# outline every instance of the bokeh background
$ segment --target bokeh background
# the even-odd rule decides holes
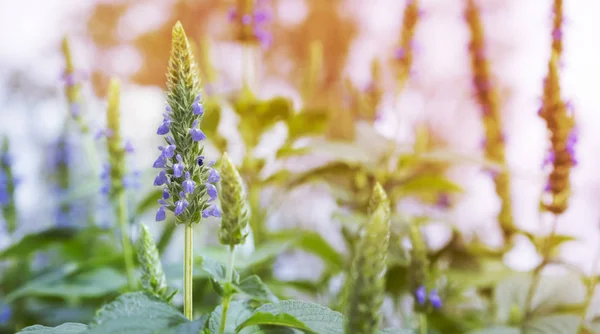
[[[64,61],[60,48],[62,37],[68,33],[77,67],[87,75],[84,92],[86,110],[94,129],[103,129],[106,89],[109,77],[116,76],[123,81],[122,108],[124,135],[136,146],[136,157],[131,167],[142,171],[142,189],[151,189],[151,168],[159,138],[155,134],[164,106],[165,71],[170,47],[170,30],[175,20],[181,20],[199,55],[208,44],[211,69],[202,66],[206,93],[223,94],[241,89],[244,51],[233,38],[227,14],[233,2],[213,0],[111,0],[0,0],[0,133],[9,135],[16,171],[21,180],[16,199],[23,223],[17,235],[53,224],[48,217],[53,206],[51,193],[43,180],[48,164],[49,147],[57,140],[68,112],[63,90]],[[378,59],[382,67],[380,84],[384,91],[373,127],[385,137],[396,139],[401,146],[414,142],[416,124],[427,124],[438,139],[454,151],[476,160],[482,157],[481,142],[484,135],[479,110],[473,98],[467,46],[469,34],[463,18],[461,0],[420,0],[424,13],[416,31],[414,68],[404,93],[394,94],[393,54],[398,45],[405,0],[271,0],[275,20],[270,27],[273,37],[271,45],[259,52],[253,85],[256,95],[266,98],[281,95],[291,98],[298,109],[303,105],[299,90],[308,65],[311,41],[320,40],[323,46],[322,95],[339,95],[341,82],[349,78],[359,90],[368,90],[373,81],[371,63]],[[538,220],[538,200],[547,178],[541,167],[548,145],[546,126],[537,115],[550,49],[551,0],[480,0],[492,68],[500,92],[507,139],[507,159],[512,175],[515,224],[538,234],[547,224]],[[593,0],[565,1],[565,51],[562,73],[563,97],[573,102],[580,139],[576,147],[578,163],[572,174],[573,195],[569,209],[559,220],[558,231],[579,239],[562,247],[562,257],[588,272],[600,239],[600,179],[596,173],[600,168],[600,127],[598,83],[600,76],[600,49],[598,39],[600,2]],[[439,219],[458,225],[467,235],[476,235],[492,245],[502,241],[495,217],[500,206],[490,178],[477,164],[466,163],[451,167],[448,175],[465,189]],[[331,216],[336,204],[321,186],[306,186],[286,196],[277,213],[270,218],[271,227],[304,226],[320,231],[335,245],[344,245]],[[515,268],[532,269],[537,260],[533,246],[524,238],[505,260]],[[445,244],[451,234],[446,227],[434,225],[426,230],[432,246]],[[226,108],[219,131],[239,141],[233,114]],[[270,155],[283,134],[276,126],[256,154]],[[401,211],[425,214],[427,207],[408,199],[400,203]],[[279,275],[300,275],[291,261],[284,261]],[[233,157],[239,160],[245,152],[234,144],[230,148]],[[367,135],[354,139],[368,149],[372,139]],[[8,244],[7,236],[0,236],[0,246]],[[82,178],[81,183],[92,182],[88,176]],[[177,257],[179,253],[168,253],[166,257]],[[146,222],[153,228],[152,216]]]

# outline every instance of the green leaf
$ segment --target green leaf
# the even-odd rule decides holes
[[[26,257],[35,252],[46,248],[54,244],[60,244],[75,237],[83,229],[75,227],[53,227],[45,230],[24,236],[21,240],[0,252],[0,259],[4,259],[14,257]]]
[[[50,279],[35,282],[26,286],[19,290],[13,298],[24,296],[59,297],[67,299],[76,298],[90,298],[101,297],[119,290],[127,284],[126,278],[120,273],[114,269],[110,268],[98,268],[91,271],[82,273],[67,277],[66,276],[60,277],[56,280]]]
[[[586,293],[586,289],[579,277],[572,273],[559,276],[542,276],[533,297],[532,308],[534,315],[548,315],[564,308],[565,306],[581,304],[584,300]],[[497,312],[497,318],[499,322],[504,323],[515,317],[515,312],[519,311],[524,314],[525,301],[531,281],[531,275],[519,273],[509,277],[504,280],[496,287],[494,296]]]
[[[494,326],[489,328],[488,328],[471,332],[468,334],[521,334],[521,332],[519,328],[510,327],[502,326]]]
[[[87,333],[88,326],[84,324],[76,323],[66,323],[56,327],[48,327],[40,325],[35,325],[27,327],[23,329],[19,332],[17,334],[25,333],[30,334],[74,334]]]
[[[288,300],[277,303],[267,304],[256,309],[251,317],[242,324],[237,327],[237,332],[248,326],[260,324],[263,318],[263,324],[273,324],[268,322],[277,319],[281,321],[288,321],[288,325],[295,323],[293,327],[310,331],[314,333],[344,334],[344,319],[343,315],[318,304],[293,300]],[[298,326],[303,323],[303,327]],[[279,318],[273,316],[280,316]]]
[[[573,334],[577,333],[580,321],[580,317],[573,315],[551,315],[553,316],[548,316],[536,318],[526,324],[524,330],[524,334]]]
[[[255,313],[248,319],[237,328],[236,333],[251,326],[265,325],[276,326],[289,327],[299,329],[313,334],[313,330],[307,326],[301,321],[290,315],[286,313],[277,314],[257,312]],[[245,334],[255,333],[258,332],[258,328],[254,328],[253,330],[246,330],[242,332]]]
[[[201,256],[198,261],[201,269],[209,275],[213,280],[222,285],[226,282],[228,282],[227,275],[227,268],[224,264],[213,259],[205,256]],[[232,281],[234,284],[238,284],[240,279],[239,274],[234,270],[233,272]]]
[[[387,329],[380,330],[376,333],[379,334],[414,334],[417,332],[416,331],[411,329],[395,328],[385,328]]]
[[[335,249],[318,233],[313,231],[291,230],[287,230],[272,234],[269,238],[272,240],[274,239],[282,241],[290,241],[294,246],[319,257],[332,271],[337,272],[344,269],[345,264],[344,257]]]
[[[181,312],[175,308],[149,293],[145,292],[135,292],[126,294],[119,297],[113,302],[102,307],[98,312],[92,324],[90,324],[90,329],[89,333],[128,333],[132,334],[139,333],[161,333],[168,329],[174,329],[183,324],[189,322]]]
[[[258,275],[252,275],[242,280],[236,287],[239,291],[245,294],[251,298],[263,302],[269,302],[274,303],[279,301],[278,299],[271,291],[262,281]]]
[[[246,321],[252,314],[252,310],[247,303],[239,301],[234,301],[230,303],[229,308],[227,312],[227,316],[225,329],[225,333],[235,333],[238,326]],[[211,333],[219,333],[220,325],[223,312],[223,306],[219,305],[211,314],[208,325],[208,327]]]
[[[204,314],[200,319],[193,321],[184,323],[173,328],[165,330],[161,330],[160,334],[198,334],[201,330],[205,328],[208,322],[209,316],[208,314]]]
[[[453,182],[443,175],[429,175],[425,174],[415,176],[403,182],[395,187],[391,191],[394,195],[392,196],[404,196],[417,193],[428,192],[428,193],[435,192],[461,192],[462,188],[457,184]]]

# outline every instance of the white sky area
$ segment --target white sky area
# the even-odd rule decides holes
[[[57,114],[65,114],[62,92],[56,87],[56,98],[40,101],[17,101],[6,94],[6,74],[17,69],[26,72],[41,85],[59,87],[63,61],[57,47],[65,31],[75,32],[74,47],[78,64],[89,69],[95,51],[90,42],[82,36],[92,3],[81,0],[0,0],[0,133],[7,133],[12,138],[19,170],[26,174],[18,199],[20,207],[26,212],[34,212],[40,203],[34,175],[43,169],[42,160],[37,155],[41,149],[41,141],[55,139],[61,124]],[[546,128],[536,114],[550,50],[550,0],[478,0],[483,12],[494,74],[502,91],[508,161],[513,173],[513,205],[517,224],[533,231],[538,231],[538,198],[546,179],[540,168],[547,146]],[[418,52],[415,65],[415,76],[402,98],[386,97],[382,106],[385,118],[376,126],[384,135],[391,136],[400,123],[399,139],[411,141],[414,121],[429,119],[458,151],[478,155],[483,133],[477,107],[469,100],[471,84],[467,50],[468,31],[462,19],[462,0],[421,0],[425,15],[417,30]],[[600,167],[600,127],[598,81],[600,77],[600,44],[598,40],[600,0],[565,0],[565,52],[562,76],[563,97],[574,102],[580,139],[576,149],[579,163],[572,176],[574,192],[569,210],[560,218],[558,230],[581,239],[564,247],[564,258],[589,272],[593,255],[600,246],[600,177],[596,174]],[[362,29],[354,45],[346,68],[353,80],[361,85],[368,82],[370,61],[374,57],[386,58],[394,48],[400,28],[404,0],[347,0],[349,11],[362,21]],[[137,167],[150,166],[155,156],[156,127],[159,123],[164,104],[160,89],[125,84],[123,93],[124,131],[139,148]],[[452,213],[452,220],[466,230],[482,233],[484,238],[496,235],[495,218],[499,205],[488,176],[475,167],[463,167],[451,175],[465,187],[466,192]],[[143,1],[122,19],[123,36],[130,38],[162,22],[163,8]],[[118,76],[135,72],[139,57],[134,48],[124,47],[113,51],[115,61],[109,64],[109,71]],[[524,244],[506,259],[517,268],[529,269],[536,259],[529,246]],[[280,13],[291,21],[298,21],[306,11],[302,0],[280,0]],[[236,62],[222,56],[225,46],[217,46],[215,60],[219,69]],[[286,91],[279,81],[264,81],[263,94]],[[328,222],[329,211],[321,210],[306,219]],[[33,139],[25,131],[33,126],[39,127],[40,135]],[[432,243],[441,243],[444,235],[432,232]],[[101,111],[105,104],[100,102],[91,109]],[[328,230],[319,222],[319,230]]]

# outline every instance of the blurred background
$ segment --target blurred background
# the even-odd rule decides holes
[[[473,96],[468,48],[469,33],[460,1],[420,0],[422,14],[413,39],[414,61],[405,89],[399,95],[395,89],[395,53],[399,45],[405,0],[271,0],[270,40],[253,52],[253,65],[248,70],[246,51],[236,38],[229,13],[234,1],[202,0],[24,0],[18,1],[0,0],[0,133],[10,138],[15,173],[20,181],[15,200],[21,219],[17,236],[55,224],[50,218],[54,205],[50,186],[45,182],[53,152],[69,113],[64,91],[65,60],[60,48],[63,37],[68,34],[75,65],[82,77],[84,108],[92,133],[104,129],[106,87],[111,76],[122,80],[122,131],[136,149],[129,168],[140,171],[141,194],[151,189],[154,172],[151,168],[160,140],[156,133],[164,107],[165,74],[170,48],[171,27],[179,19],[183,24],[199,59],[206,96],[226,96],[241,89],[245,72],[250,71],[250,85],[257,96],[264,99],[280,96],[291,99],[296,110],[335,96],[342,103],[352,104],[352,98],[346,98],[348,81],[355,90],[364,93],[376,88],[381,92],[373,114],[368,117],[353,117],[347,107],[329,126],[329,137],[348,140],[367,151],[380,139],[396,141],[400,147],[413,145],[419,128],[426,126],[432,139],[468,161],[450,166],[446,174],[463,189],[441,215],[431,215],[459,227],[466,235],[476,235],[487,244],[498,245],[503,241],[495,219],[500,206],[490,176],[475,162],[482,159],[481,143],[484,136],[480,114]],[[544,121],[537,116],[551,43],[551,1],[479,0],[494,79],[499,91],[507,146],[507,163],[512,175],[512,198],[516,225],[535,234],[548,228],[538,217],[539,197],[548,176],[541,168],[549,143]],[[565,245],[560,256],[588,272],[600,238],[599,224],[600,214],[600,159],[596,158],[600,148],[600,98],[596,84],[600,75],[600,49],[597,38],[599,2],[592,0],[565,1],[564,54],[561,76],[564,99],[572,101],[580,137],[577,147],[578,164],[572,172],[573,194],[568,211],[559,218],[558,233],[575,236],[579,240]],[[337,206],[330,193],[317,183],[288,192],[268,221],[272,228],[303,226],[320,232],[337,248],[343,249],[343,240],[332,214]],[[229,139],[228,152],[240,162],[245,154],[231,104],[224,104],[218,132]],[[252,154],[266,158],[268,166],[279,166],[275,154],[287,131],[276,123]],[[513,268],[530,270],[538,260],[534,248],[524,237],[505,258]],[[323,54],[318,83],[310,101],[304,100],[303,84],[315,53]],[[432,248],[444,246],[451,234],[445,224],[430,224],[426,231]],[[411,197],[400,200],[397,211],[415,215],[430,214],[432,209]],[[88,168],[80,139],[72,140],[79,163]],[[298,169],[314,163],[319,157],[290,161]],[[291,261],[292,266],[280,268],[280,275],[300,275]],[[158,231],[152,212],[140,219]],[[97,183],[93,176],[84,173],[76,183]],[[345,139],[344,126],[358,129]],[[0,247],[10,243],[8,235],[0,236]],[[379,76],[374,78],[373,61],[379,65]],[[167,253],[166,258],[178,259],[179,252]]]

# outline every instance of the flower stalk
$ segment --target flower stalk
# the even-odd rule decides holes
[[[17,229],[17,216],[14,193],[16,186],[16,179],[13,174],[13,169],[11,156],[9,154],[9,140],[5,136],[0,147],[0,211],[2,215],[0,217],[0,223],[2,216],[6,224],[8,233],[11,234]]]
[[[172,43],[167,75],[167,104],[163,118],[156,134],[164,136],[165,144],[157,149],[161,152],[152,166],[159,170],[153,185],[163,187],[162,197],[159,201],[160,206],[156,214],[156,221],[165,221],[167,210],[173,212],[176,218],[176,224],[184,224],[184,315],[190,319],[193,315],[192,297],[193,261],[193,225],[199,223],[202,218],[221,217],[221,211],[213,202],[217,197],[217,186],[221,176],[213,167],[215,161],[207,161],[203,154],[204,150],[202,143],[207,137],[200,127],[205,110],[202,100],[198,67],[182,24],[177,21],[172,30]]]

